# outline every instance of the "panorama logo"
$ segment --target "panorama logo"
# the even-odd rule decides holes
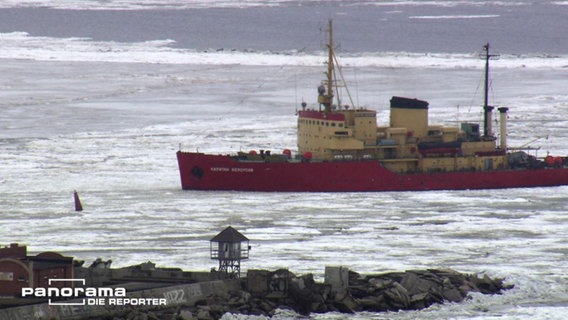
[[[57,282],[67,282],[65,283],[75,282],[79,283],[84,287],[54,287],[43,288],[41,287],[35,288],[23,287],[20,295],[24,298],[48,298],[48,305],[76,306],[95,305],[166,305],[166,299],[162,298],[130,298],[126,297],[126,289],[121,287],[85,287],[85,279],[48,279],[48,285],[50,286]]]

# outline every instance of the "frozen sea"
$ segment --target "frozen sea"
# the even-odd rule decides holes
[[[568,1],[283,1],[205,1],[115,0],[97,1],[39,0],[0,2],[0,237],[0,244],[27,243],[31,252],[55,251],[85,260],[87,264],[99,257],[113,260],[116,267],[152,261],[161,266],[205,271],[217,265],[209,257],[209,239],[230,224],[251,239],[252,251],[243,268],[287,268],[296,273],[313,273],[321,279],[326,265],[344,265],[363,274],[421,268],[446,268],[504,278],[516,287],[500,296],[475,295],[465,303],[439,305],[417,312],[312,315],[314,319],[564,319],[568,318],[568,187],[465,191],[362,193],[258,193],[181,191],[175,154],[178,149],[223,153],[240,150],[293,148],[296,144],[295,112],[302,100],[312,105],[324,70],[322,47],[325,36],[321,31],[329,18],[334,19],[339,55],[356,104],[378,110],[380,124],[388,124],[388,101],[392,95],[414,97],[430,101],[430,123],[449,125],[481,119],[483,63],[477,55],[488,40],[501,58],[492,62],[491,103],[509,107],[509,145],[540,147],[538,154],[568,155],[568,21]],[[73,190],[79,191],[85,210],[77,214],[73,206]]]

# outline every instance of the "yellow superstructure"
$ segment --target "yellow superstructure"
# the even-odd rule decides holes
[[[335,68],[337,61],[333,51],[332,27],[330,22],[329,29],[330,33],[327,78],[318,89],[319,110],[308,110],[304,104],[298,118],[298,151],[307,160],[318,161],[380,160],[383,166],[393,171],[402,173],[419,172],[483,171],[510,167],[504,138],[499,147],[486,119],[486,129],[481,135],[479,125],[472,123],[463,123],[460,128],[429,124],[428,113],[429,104],[425,101],[400,97],[393,97],[390,102],[390,118],[387,126],[378,126],[376,111],[367,109],[333,105],[334,95],[332,90],[337,87]],[[501,135],[506,137],[505,126],[507,108],[500,108],[501,115]],[[490,119],[493,107],[485,106],[485,117]],[[487,60],[491,56],[487,52]]]
[[[421,100],[393,97],[391,101],[390,126],[381,127],[377,126],[376,112],[368,109],[338,110],[332,112],[304,110],[300,112],[298,120],[298,149],[300,154],[310,154],[312,160],[325,161],[370,160],[380,160],[386,168],[396,172],[425,172],[479,170],[491,170],[508,167],[505,149],[497,147],[495,137],[481,137],[479,132],[465,132],[459,128],[428,124],[428,104]],[[473,127],[468,123],[465,128]]]

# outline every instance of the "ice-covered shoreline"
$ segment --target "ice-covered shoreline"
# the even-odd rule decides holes
[[[25,32],[0,33],[0,59],[23,59],[39,61],[110,62],[209,65],[292,66],[321,66],[326,58],[323,52],[308,53],[300,51],[271,52],[267,51],[261,52],[252,50],[242,51],[221,48],[202,51],[174,48],[175,41],[169,39],[130,43],[111,41],[96,41],[86,38],[60,38],[32,36]],[[453,69],[469,68],[478,69],[483,68],[477,52],[463,54],[459,53],[422,53],[400,52],[364,52],[362,53],[347,53],[340,57],[342,65],[348,67],[424,68]],[[557,55],[539,54],[533,55],[503,54],[497,62],[493,63],[493,68],[568,68],[568,55]]]
[[[531,1],[522,0],[512,1],[500,1],[496,0],[480,1],[467,0],[455,1],[448,0],[420,1],[413,0],[395,1],[357,0],[347,4],[337,0],[241,0],[237,1],[229,0],[203,0],[181,1],[139,0],[109,0],[105,1],[83,0],[68,1],[64,0],[6,0],[0,3],[0,8],[50,8],[70,10],[127,10],[184,9],[225,8],[242,8],[269,7],[334,5],[340,6],[376,6],[381,7],[404,6],[452,7],[461,6],[485,6],[489,5],[510,7],[515,6],[530,5]],[[552,4],[561,5],[565,5],[565,1],[551,1]]]

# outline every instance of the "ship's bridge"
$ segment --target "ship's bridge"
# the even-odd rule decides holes
[[[298,123],[298,149],[301,154],[308,152],[312,154],[315,159],[326,160],[333,159],[337,154],[355,156],[358,151],[364,149],[366,145],[375,145],[377,136],[376,113],[374,110],[361,109],[353,110],[346,109],[332,112],[309,110],[304,110],[299,112]]]

